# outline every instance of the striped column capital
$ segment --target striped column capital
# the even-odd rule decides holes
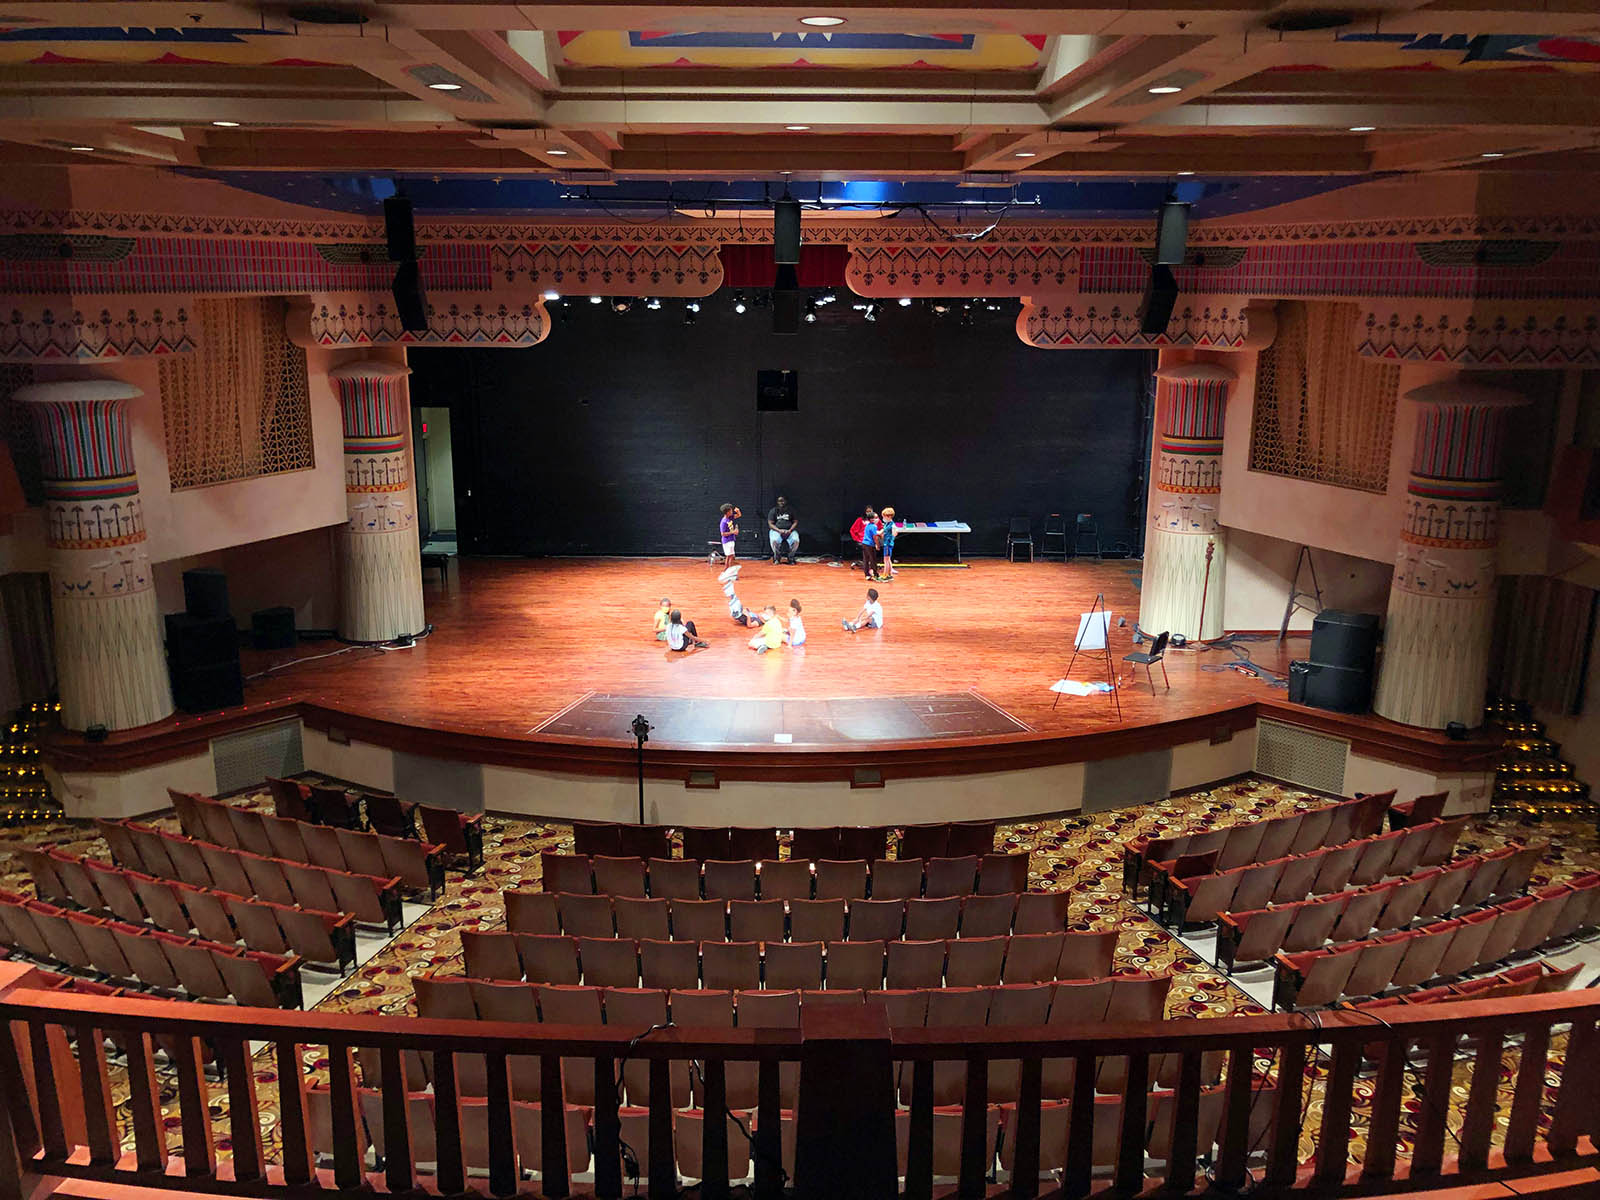
[[[117,380],[84,380],[33,384],[16,390],[13,397],[31,410],[39,447],[47,495],[64,492],[63,499],[130,493],[137,490],[126,402],[143,394],[139,387]]]
[[[400,381],[411,373],[409,367],[380,360],[361,360],[337,366],[328,373],[339,397],[347,454],[373,452],[392,442],[397,450],[402,446],[406,427],[405,403]]]

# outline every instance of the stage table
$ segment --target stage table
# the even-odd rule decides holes
[[[963,521],[934,521],[932,522],[895,522],[894,527],[897,540],[903,536],[913,534],[925,534],[938,535],[953,541],[956,554],[956,564],[964,566],[961,555],[961,536],[972,532],[971,527]],[[898,554],[895,560],[897,565],[914,566],[920,564],[900,562]]]

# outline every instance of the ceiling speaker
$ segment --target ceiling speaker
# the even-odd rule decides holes
[[[417,259],[412,201],[407,197],[397,195],[384,200],[384,216],[388,255],[389,261],[400,262]]]
[[[420,333],[428,331],[427,303],[420,279],[420,272],[416,261],[412,259],[400,263],[392,286],[392,294],[404,331]]]
[[[1140,333],[1147,335],[1158,335],[1164,333],[1171,318],[1178,292],[1175,277],[1168,266],[1158,264],[1151,267],[1150,275],[1138,313],[1140,321]]]
[[[775,262],[781,265],[799,264],[801,245],[801,206],[798,200],[786,196],[774,203],[774,240]]]

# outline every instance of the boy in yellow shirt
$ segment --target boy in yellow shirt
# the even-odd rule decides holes
[[[671,609],[670,599],[663,598],[654,617],[654,629],[656,641],[667,641],[667,631]]]
[[[762,611],[761,630],[749,640],[749,646],[759,654],[764,654],[783,645],[784,641],[784,631],[782,623],[778,620],[774,606],[768,605]]]

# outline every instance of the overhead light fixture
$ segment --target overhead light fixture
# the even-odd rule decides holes
[[[566,156],[570,153],[567,150],[559,148],[549,148],[544,152],[550,156]]]
[[[455,82],[441,81],[428,84],[427,86],[432,90],[448,92],[458,91],[462,89],[462,84]]]
[[[800,18],[800,23],[811,27],[834,27],[846,23],[846,19],[838,16],[817,15]]]
[[[810,299],[805,303],[804,320],[808,323],[815,323],[817,319],[817,313],[818,303],[816,299]]]
[[[1483,152],[1481,155],[1482,158],[1491,159],[1497,159],[1505,156],[1503,152]]]
[[[1147,90],[1150,94],[1157,95],[1164,95],[1177,93],[1182,90],[1181,85],[1170,84],[1159,84],[1150,86]]]
[[[809,131],[811,126],[803,124],[791,124],[785,126],[786,131],[797,132]]]
[[[1349,126],[1349,132],[1356,133],[1367,133],[1376,131],[1376,126],[1368,125]]]
[[[701,306],[698,300],[692,300],[687,303],[686,308],[691,312],[697,313],[701,310]]]
[[[661,302],[659,298],[652,297],[646,300],[646,308],[653,311],[658,310],[662,307]]]
[[[697,302],[691,302],[685,305],[683,318],[684,324],[689,325],[695,324],[700,306]]]
[[[734,298],[734,311],[738,314],[742,314],[746,312],[748,307],[743,294],[736,294]]]
[[[239,127],[240,123],[236,121],[228,120],[214,120],[210,123],[214,126],[224,128],[234,128]]]
[[[878,303],[874,302],[865,306],[864,318],[870,322],[876,322],[879,309]]]
[[[602,302],[602,297],[595,295],[590,295],[588,298],[590,303],[597,305]]]
[[[931,306],[934,313],[941,315],[947,314],[950,310],[949,302],[942,299],[939,299],[932,302]]]
[[[96,147],[85,145],[75,145],[70,147],[71,150],[85,153],[94,151]]]
[[[1176,175],[1181,176],[1191,176],[1196,173],[1192,170],[1181,170],[1176,172]]]
[[[911,306],[912,302],[911,298],[907,297],[902,297],[897,301],[901,307],[907,307]]]
[[[1029,151],[1019,151],[1015,153],[1015,157],[1022,158],[1030,158],[1037,157],[1037,152]]]
[[[633,302],[632,298],[626,297],[614,297],[611,302],[611,307],[614,313],[625,313],[629,311]]]

